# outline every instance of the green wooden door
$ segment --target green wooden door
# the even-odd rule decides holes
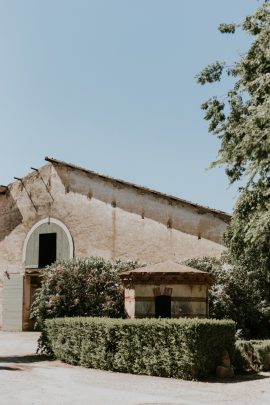
[[[23,313],[23,282],[24,276],[20,274],[10,274],[9,278],[4,278],[3,289],[3,331],[22,331]]]

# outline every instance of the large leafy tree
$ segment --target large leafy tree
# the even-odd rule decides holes
[[[246,266],[264,271],[269,284],[270,262],[270,2],[264,2],[253,15],[247,16],[241,24],[220,24],[219,31],[224,34],[235,33],[237,29],[241,29],[252,37],[253,41],[248,49],[233,66],[227,67],[224,62],[217,62],[206,67],[197,77],[197,81],[201,84],[211,83],[222,79],[224,74],[234,78],[234,84],[224,101],[217,97],[213,97],[201,105],[205,112],[205,119],[209,121],[209,130],[220,139],[220,147],[217,160],[212,165],[225,165],[225,169],[231,183],[241,180],[239,189],[240,193],[235,207],[232,221],[225,236],[225,242],[234,260],[243,262]]]
[[[225,259],[230,267],[216,265],[214,273],[216,283],[212,291],[211,312],[212,316],[233,318],[247,337],[266,336],[270,333],[270,2],[264,2],[253,15],[247,16],[241,24],[220,24],[219,31],[224,34],[234,34],[239,28],[252,37],[250,48],[231,66],[226,66],[226,62],[216,62],[206,67],[197,77],[197,81],[202,85],[222,80],[225,75],[232,77],[234,84],[223,100],[215,96],[203,103],[202,108],[205,112],[205,118],[209,123],[209,131],[220,139],[220,147],[217,160],[211,166],[224,165],[231,184],[240,181],[239,196],[233,214],[232,220],[224,236],[228,254]],[[201,268],[202,263],[192,263],[196,267]],[[210,272],[213,272],[212,263]]]

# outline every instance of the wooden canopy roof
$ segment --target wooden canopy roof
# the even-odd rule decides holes
[[[195,283],[212,285],[213,279],[211,275],[207,272],[201,271],[179,263],[170,261],[163,262],[120,273],[120,276],[124,284],[135,283],[143,284],[151,282],[168,283],[170,282],[175,283],[183,283],[185,282],[195,284]]]

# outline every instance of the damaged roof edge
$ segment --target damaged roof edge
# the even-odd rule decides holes
[[[93,175],[102,179],[106,181],[110,181],[116,183],[139,190],[165,199],[193,207],[203,211],[211,213],[217,216],[223,220],[228,223],[231,219],[231,215],[225,212],[194,203],[187,200],[183,199],[154,190],[148,188],[144,186],[139,185],[123,180],[118,179],[86,169],[76,165],[72,164],[46,156],[44,160],[54,164],[61,165]]]
[[[6,194],[6,193],[8,190],[8,186],[2,185],[0,185],[0,194]]]

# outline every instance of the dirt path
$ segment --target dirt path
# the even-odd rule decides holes
[[[57,361],[49,361],[35,355],[38,333],[14,333],[0,332],[0,405],[7,405],[84,405],[88,404],[93,405],[177,405],[223,404],[244,405],[263,405],[270,404],[270,373],[265,373],[258,376],[251,376],[226,382],[194,382],[170,379],[115,373],[70,366]]]

